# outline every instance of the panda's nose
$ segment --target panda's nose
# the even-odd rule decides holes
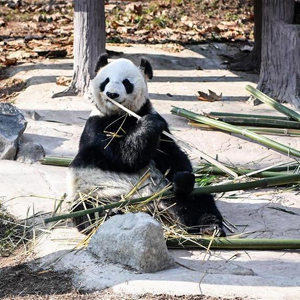
[[[113,99],[117,99],[119,96],[119,94],[118,93],[114,93],[106,92],[106,94],[109,98]]]

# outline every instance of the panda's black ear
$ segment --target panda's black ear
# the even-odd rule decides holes
[[[153,70],[151,65],[149,61],[145,58],[141,58],[141,62],[140,67],[144,73],[145,75],[148,79],[152,79],[153,77]]]
[[[106,53],[102,53],[98,58],[98,59],[95,66],[94,72],[97,73],[100,69],[108,64],[108,54]]]

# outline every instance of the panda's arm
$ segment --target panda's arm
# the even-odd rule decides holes
[[[184,195],[188,194],[193,190],[195,179],[194,175],[192,173],[192,166],[190,161],[188,157],[179,147],[174,140],[162,134],[162,135],[159,147],[156,153],[155,160],[157,168],[164,174],[167,172],[166,178],[172,182],[173,182],[174,190],[178,195]],[[165,123],[165,131],[169,132],[168,125],[165,120],[161,117]]]
[[[107,120],[100,118],[90,118],[87,122],[80,141],[79,151],[71,166],[78,167],[97,167],[106,170],[129,173],[137,171],[147,166],[154,156],[159,142],[160,136],[165,126],[164,122],[156,115],[148,114],[143,117],[122,137],[111,138],[106,136],[103,131],[107,126]]]

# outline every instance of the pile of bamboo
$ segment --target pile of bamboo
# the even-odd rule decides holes
[[[270,116],[237,114],[221,113],[213,112],[208,115],[200,115],[182,108],[174,107],[171,111],[172,113],[189,119],[192,125],[207,129],[216,129],[246,137],[267,147],[281,152],[290,157],[300,158],[300,151],[279,143],[259,134],[260,133],[300,135],[300,115],[288,108],[282,105],[250,86],[246,87],[255,97],[286,115],[282,117]],[[195,188],[192,193],[196,195],[204,193],[222,193],[233,191],[280,186],[290,184],[298,184],[300,181],[300,174],[298,174],[299,163],[295,162],[279,166],[273,166],[259,170],[253,170],[241,168],[235,168],[223,165],[220,166],[220,162],[216,163],[213,160],[206,164],[198,166],[194,171],[196,176],[213,175],[230,177],[233,182],[222,182],[217,184]],[[168,246],[185,248],[196,247],[224,249],[300,249],[300,240],[249,239],[231,238],[209,238],[197,235],[192,235],[177,229],[173,226],[167,228],[163,225]],[[166,188],[161,191],[147,197],[132,199],[121,200],[117,202],[98,206],[93,208],[61,215],[55,215],[49,218],[45,219],[45,223],[56,222],[70,218],[86,215],[98,212],[99,213],[114,208],[123,208],[130,209],[151,201],[158,201],[163,198],[172,195],[170,188]],[[46,157],[41,163],[68,167],[72,160],[72,157]],[[258,177],[263,179],[249,181],[250,177]],[[138,116],[124,108],[126,112],[138,118]],[[118,104],[122,109],[122,105]]]

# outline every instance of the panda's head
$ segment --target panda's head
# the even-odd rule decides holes
[[[107,99],[110,98],[116,101],[132,111],[137,112],[149,98],[147,87],[147,79],[151,79],[153,77],[153,73],[151,65],[148,60],[142,57],[140,66],[138,67],[129,60],[125,59],[118,59],[108,64],[108,58],[107,54],[101,54],[96,65],[95,71],[97,74],[92,81],[92,87],[95,104],[102,114],[109,115],[123,113],[123,111]]]

